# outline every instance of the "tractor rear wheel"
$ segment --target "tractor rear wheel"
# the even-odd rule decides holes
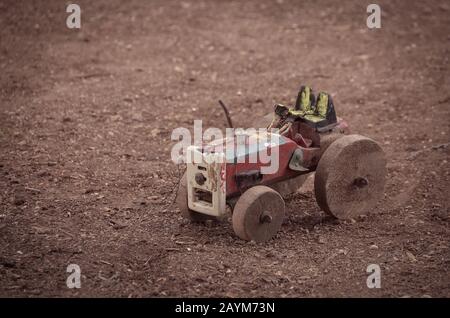
[[[260,242],[264,242],[270,239],[277,233],[281,226],[285,215],[285,204],[283,199],[279,193],[268,187],[264,186],[254,186],[243,193],[235,205],[232,217],[233,228],[237,236],[244,240]]]
[[[319,162],[316,170],[314,184],[316,200],[321,209],[327,213],[339,219],[349,219],[359,215],[370,211],[383,196],[385,183],[386,169],[386,161],[384,153],[380,146],[372,139],[358,135],[348,135],[340,138],[333,142],[324,153]]]
[[[186,171],[180,180],[180,181],[176,198],[177,205],[181,212],[183,217],[193,222],[203,222],[209,219],[214,219],[214,217],[201,213],[193,211],[188,208],[188,197],[187,186]]]

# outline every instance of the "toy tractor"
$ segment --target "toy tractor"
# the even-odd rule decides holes
[[[265,148],[276,148],[279,152],[279,164],[276,173],[264,174],[260,171],[264,165],[261,161],[250,163],[245,160],[254,152],[269,151],[256,146],[259,136],[249,134],[245,136],[246,152],[237,152],[230,158],[223,150],[218,151],[219,144],[225,148],[235,146],[236,138],[224,138],[199,147],[191,146],[187,149],[191,156],[201,157],[200,163],[188,162],[185,174],[181,178],[177,195],[178,206],[184,216],[192,221],[203,221],[210,218],[223,219],[227,214],[227,208],[232,211],[232,224],[236,235],[242,239],[263,242],[273,237],[281,227],[285,214],[285,204],[282,196],[298,189],[305,175],[315,171],[314,192],[319,207],[328,214],[339,219],[350,219],[370,211],[383,196],[386,171],[386,162],[384,152],[376,142],[360,135],[350,134],[347,124],[341,119],[337,117],[331,96],[321,91],[316,98],[310,88],[302,86],[299,92],[295,106],[291,108],[279,104],[275,105],[273,119],[265,132],[270,137],[277,131],[276,142],[265,143]]]

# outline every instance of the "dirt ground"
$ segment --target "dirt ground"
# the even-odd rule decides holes
[[[82,11],[80,31],[66,28],[66,1],[0,1],[0,297],[72,297],[103,296],[126,297],[199,296],[255,297],[450,297],[449,197],[450,5],[447,1],[378,1],[382,10],[382,28],[370,30],[366,27],[368,1],[111,1],[78,1]],[[184,220],[173,202],[180,171],[170,159],[172,129],[179,127],[193,128],[193,119],[204,119],[204,126],[226,128],[225,118],[216,100],[225,100],[237,127],[245,127],[271,110],[275,102],[293,104],[300,83],[332,92],[338,115],[346,119],[353,131],[371,137],[381,144],[388,158],[388,179],[384,198],[372,213],[349,222],[330,220],[316,205],[311,180],[286,200],[288,216],[276,238],[264,244],[241,241],[234,235],[230,223],[192,224]],[[66,288],[67,265],[79,264],[83,276],[81,289]],[[381,266],[381,289],[366,288],[367,266],[373,263]]]

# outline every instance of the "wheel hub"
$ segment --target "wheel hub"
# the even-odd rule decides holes
[[[273,218],[272,217],[268,211],[264,211],[261,216],[260,218],[260,222],[263,223],[271,223]]]
[[[362,188],[368,185],[369,183],[367,178],[361,177],[357,177],[359,178],[354,179],[354,182],[353,183],[356,187],[361,188]]]

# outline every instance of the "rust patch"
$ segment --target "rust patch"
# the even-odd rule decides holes
[[[217,190],[217,176],[220,175],[221,169],[221,164],[216,162],[212,162],[214,163],[206,164],[207,168],[207,175],[209,180],[210,180],[209,184],[211,185],[211,191],[214,192]]]

